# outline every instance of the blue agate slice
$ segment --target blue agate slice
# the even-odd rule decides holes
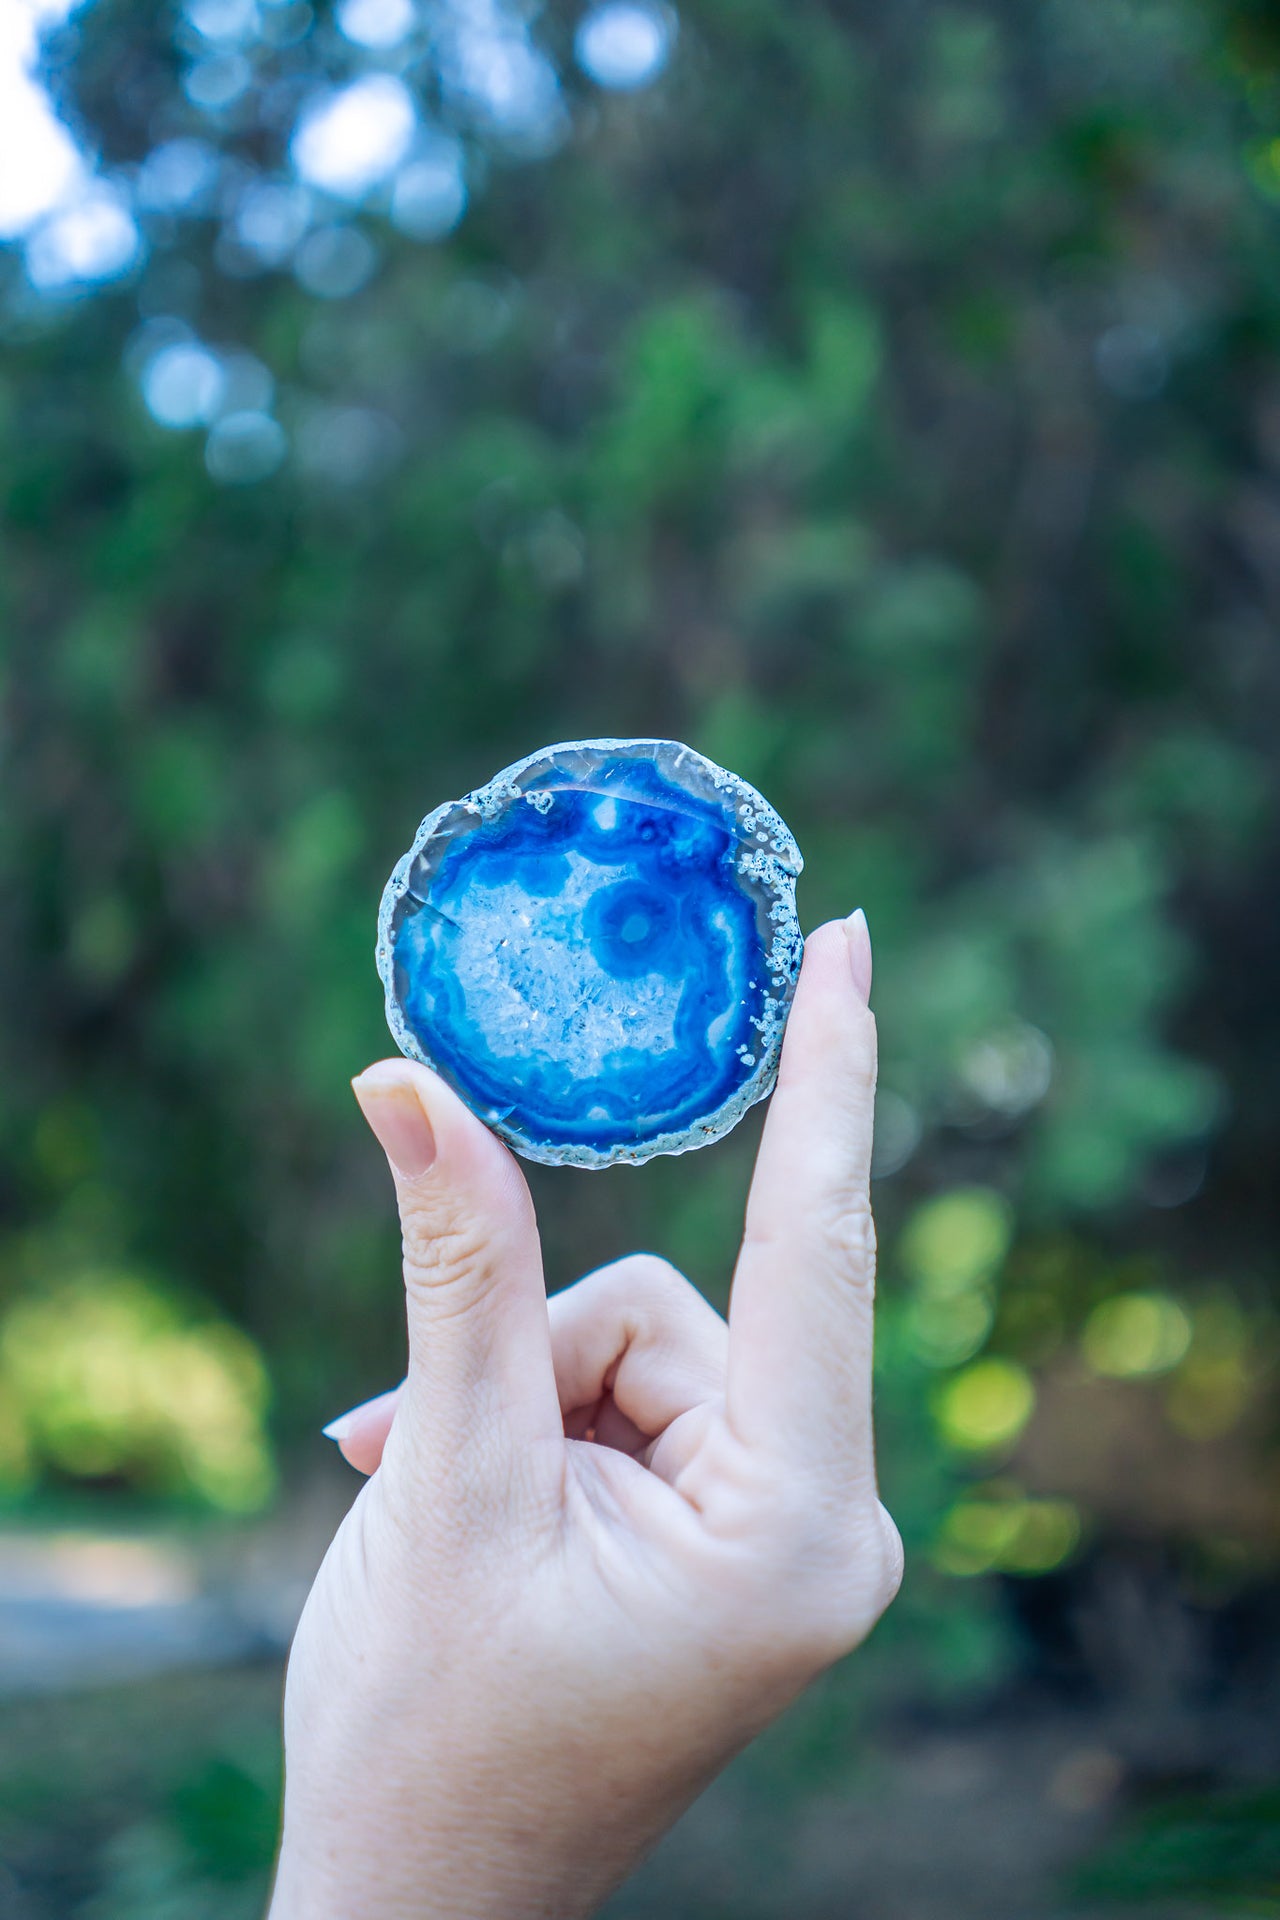
[[[752,787],[680,743],[658,740],[595,740],[552,746],[521,760],[469,795],[429,813],[385,888],[379,919],[377,958],[391,1031],[403,1053],[434,1068],[515,1151],[536,1162],[597,1167],[683,1152],[719,1138],[771,1089],[802,950],[794,896],[802,856],[785,824]]]

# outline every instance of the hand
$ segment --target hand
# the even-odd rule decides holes
[[[810,937],[752,1185],[728,1325],[670,1265],[634,1254],[546,1300],[532,1202],[517,1162],[433,1073],[403,1060],[382,1061],[354,1082],[360,1105],[391,1161],[403,1229],[410,1360],[404,1386],[348,1415],[332,1429],[349,1461],[370,1475],[326,1555],[297,1631],[286,1684],[286,1816],[271,1920],[570,1920],[589,1913],[720,1768],[817,1673],[864,1638],[897,1589],[902,1559],[897,1533],[877,1498],[870,1415],[874,1238],[868,1193],[875,1063],[868,934],[861,913]]]

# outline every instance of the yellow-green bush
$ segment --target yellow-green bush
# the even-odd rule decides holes
[[[108,1272],[55,1281],[40,1293],[14,1299],[0,1318],[0,1483],[17,1492],[50,1475],[73,1481],[116,1481],[144,1492],[185,1497],[227,1512],[247,1512],[263,1505],[274,1483],[271,1451],[264,1424],[269,1389],[264,1364],[250,1338],[223,1318],[191,1310],[152,1282],[130,1274]]]

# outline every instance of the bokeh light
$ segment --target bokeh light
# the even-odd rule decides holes
[[[34,230],[26,244],[26,271],[33,286],[44,291],[117,278],[133,265],[140,252],[140,235],[124,194],[105,180],[90,183],[73,203],[59,209]]]
[[[1191,1321],[1182,1307],[1169,1296],[1158,1292],[1128,1292],[1100,1302],[1089,1315],[1082,1336],[1082,1348],[1087,1364],[1098,1374],[1119,1379],[1167,1372],[1181,1360],[1191,1342]]]
[[[369,49],[388,50],[399,45],[411,32],[417,20],[413,0],[342,0],[336,11],[337,23],[342,34],[353,43]]]
[[[339,197],[358,201],[393,171],[406,154],[412,142],[418,115],[411,95],[402,81],[388,74],[370,74],[310,103],[300,118],[291,143],[291,155],[297,171],[306,181]]]
[[[219,173],[219,158],[215,148],[203,140],[185,137],[161,143],[149,153],[139,169],[134,186],[137,204],[144,210],[166,213],[194,212],[207,205],[217,184]]]
[[[557,72],[545,54],[532,43],[522,10],[504,0],[475,0],[451,13],[437,43],[441,86],[446,102],[510,151],[532,158],[552,151],[564,136],[568,125]]]
[[[163,348],[147,365],[142,378],[142,394],[148,410],[159,424],[173,428],[186,428],[211,422],[218,412],[225,388],[225,374],[221,362],[211,351],[195,342],[182,342]]]
[[[222,356],[223,387],[218,411],[223,412],[269,412],[272,406],[275,393],[275,380],[269,368],[254,355],[241,351],[235,351]]]
[[[987,1033],[964,1053],[959,1075],[967,1091],[990,1112],[1011,1119],[1022,1116],[1038,1104],[1048,1093],[1053,1075],[1053,1046],[1046,1035],[1028,1022],[1011,1018]]]
[[[676,32],[676,16],[666,7],[635,0],[606,0],[606,4],[593,7],[580,22],[575,38],[575,56],[580,66],[599,86],[614,90],[632,90],[653,82],[668,64]]]
[[[962,1452],[980,1453],[1006,1448],[1018,1438],[1034,1411],[1036,1396],[1034,1382],[1026,1369],[1010,1359],[992,1356],[977,1360],[937,1388],[932,1403],[939,1431],[946,1444]]]
[[[973,1357],[984,1344],[994,1322],[996,1298],[995,1277],[1007,1254],[1012,1228],[1012,1212],[1003,1197],[987,1187],[956,1188],[921,1204],[908,1219],[899,1246],[899,1259],[913,1286],[906,1314],[906,1327],[913,1351],[929,1367],[952,1368]]]
[[[212,427],[206,444],[205,461],[210,477],[223,485],[248,485],[264,480],[281,464],[287,449],[286,435],[279,423],[265,412],[255,408],[222,415]]]
[[[983,1345],[992,1327],[995,1309],[994,1297],[989,1289],[975,1288],[956,1293],[939,1295],[924,1292],[917,1294],[908,1304],[906,1323],[913,1350],[926,1365],[944,1368],[953,1367],[972,1357]]]
[[[467,196],[461,147],[456,142],[439,139],[401,169],[396,178],[391,198],[391,219],[401,231],[418,240],[433,241],[442,238],[455,228],[466,209]]]
[[[889,1178],[908,1164],[920,1144],[923,1134],[923,1124],[917,1107],[892,1089],[882,1086],[876,1090],[875,1127],[872,1163],[872,1178],[877,1181]]]
[[[269,46],[275,48],[290,48],[304,41],[314,25],[314,11],[306,0],[270,0],[270,4],[265,6],[261,22],[262,39]]]
[[[313,228],[299,247],[293,265],[298,282],[309,292],[326,300],[343,299],[359,291],[375,273],[379,258],[376,246],[363,230],[344,222]]]
[[[1122,323],[1108,328],[1098,339],[1095,350],[1095,362],[1100,382],[1119,398],[1131,401],[1151,400],[1160,392],[1168,376],[1168,354],[1160,335],[1150,326]]]
[[[933,1561],[943,1572],[970,1577],[994,1571],[1030,1576],[1048,1573],[1069,1558],[1081,1540],[1082,1524],[1075,1504],[1061,1499],[1027,1496],[1020,1487],[1010,1483],[993,1482],[970,1490],[944,1516],[933,1550]]]
[[[957,1293],[992,1275],[1003,1261],[1009,1248],[1013,1215],[1006,1199],[988,1187],[957,1188],[920,1205],[904,1230],[899,1253],[906,1271],[919,1283],[937,1294]]]
[[[1215,1440],[1232,1431],[1249,1409],[1275,1343],[1275,1329],[1266,1316],[1252,1320],[1225,1289],[1198,1303],[1192,1316],[1192,1338],[1188,1351],[1171,1376],[1165,1394],[1165,1410],[1171,1425],[1186,1437],[1200,1442]]]
[[[248,38],[257,28],[259,15],[257,0],[186,0],[183,9],[185,17],[198,34],[209,41],[237,43]]]
[[[190,66],[183,78],[183,89],[191,104],[214,115],[231,106],[245,94],[253,78],[253,68],[243,54],[235,51],[213,53],[200,59]]]
[[[278,265],[289,257],[306,231],[311,219],[312,199],[307,190],[296,183],[269,180],[252,183],[240,196],[236,204],[232,227],[236,240],[265,266]]]

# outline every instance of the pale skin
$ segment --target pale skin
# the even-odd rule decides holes
[[[433,1073],[402,1059],[380,1061],[353,1084],[392,1168],[403,1232],[410,1362],[403,1386],[350,1412],[328,1430],[368,1480],[334,1539],[309,1597],[291,1653],[285,1703],[286,1784],[283,1838],[269,1920],[577,1920],[590,1914],[723,1765],[818,1674],[863,1640],[898,1589],[901,1541],[877,1494],[870,1407],[875,1242],[868,1190],[876,1059],[869,938],[860,912],[810,936],[758,1158],[726,1323],[675,1269],[648,1253],[622,1259],[546,1300],[533,1204],[518,1163]]]

